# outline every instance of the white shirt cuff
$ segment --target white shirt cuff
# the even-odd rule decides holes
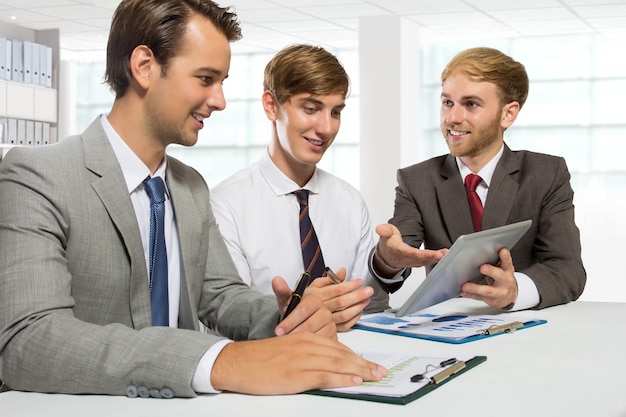
[[[197,368],[192,380],[191,385],[192,389],[197,393],[207,393],[214,394],[222,392],[213,388],[211,382],[211,376],[212,368],[218,356],[226,345],[233,341],[228,339],[223,339],[211,346],[199,361]]]
[[[395,276],[391,278],[384,278],[380,276],[379,277],[377,273],[377,278],[382,282],[389,285],[389,284],[393,284],[401,282],[403,282],[403,277],[401,276],[405,269],[401,269]]]
[[[533,280],[525,274],[519,272],[515,272],[514,275],[516,279],[518,291],[517,299],[514,305],[511,309],[511,311],[515,311],[528,309],[536,307],[539,303],[540,300],[538,290]]]
[[[404,268],[397,272],[393,277],[389,278],[382,277],[379,275],[374,267],[374,258],[375,248],[373,248],[368,256],[368,268],[370,272],[375,278],[388,285],[397,283],[401,282],[405,279],[402,275],[407,268]]]

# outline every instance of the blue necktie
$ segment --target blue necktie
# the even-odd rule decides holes
[[[318,239],[309,216],[309,210],[308,199],[309,191],[302,189],[294,192],[300,205],[299,223],[300,229],[301,247],[305,272],[310,272],[311,280],[321,277],[324,271],[325,265]]]
[[[152,326],[169,326],[168,285],[168,267],[164,233],[165,193],[165,186],[161,177],[157,177],[149,178],[144,181],[145,189],[149,197],[151,210],[150,219],[150,242],[149,251],[151,308],[152,314]]]

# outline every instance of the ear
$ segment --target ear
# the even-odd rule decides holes
[[[132,51],[130,58],[130,68],[134,79],[143,89],[147,89],[149,85],[151,75],[153,70],[158,67],[158,65],[153,54],[153,53],[149,47],[145,45],[139,45]]]
[[[272,92],[268,90],[263,92],[262,99],[262,103],[264,111],[267,117],[271,121],[276,121],[277,117],[278,107],[279,106]]]
[[[516,119],[518,114],[520,110],[520,106],[517,101],[513,101],[503,106],[501,116],[501,127],[505,130],[513,124]]]

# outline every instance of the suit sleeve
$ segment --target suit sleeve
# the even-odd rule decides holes
[[[556,170],[552,172],[553,177],[548,191],[544,196],[542,201],[535,204],[541,204],[541,209],[537,224],[533,245],[533,262],[519,270],[531,278],[536,284],[540,297],[540,302],[537,308],[543,308],[576,300],[582,294],[586,281],[586,274],[581,257],[581,247],[579,230],[575,224],[573,198],[574,193],[570,184],[570,175],[563,157],[558,159]],[[512,255],[515,264],[516,256],[514,246]],[[538,176],[539,181],[546,181],[546,177]]]

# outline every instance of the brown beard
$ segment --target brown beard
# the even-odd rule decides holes
[[[502,134],[500,122],[502,111],[501,109],[499,113],[485,128],[478,131],[472,131],[472,138],[470,142],[464,142],[461,147],[451,146],[447,139],[447,128],[443,134],[451,154],[457,157],[472,157],[480,154],[484,150],[496,142],[500,140]]]

